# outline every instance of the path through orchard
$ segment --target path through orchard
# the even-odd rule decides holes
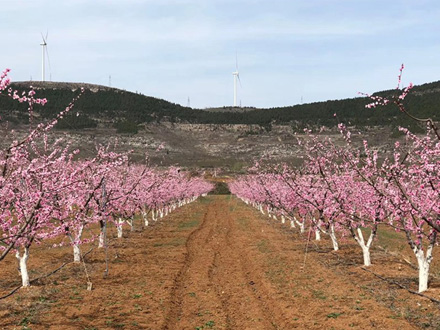
[[[374,327],[387,329],[400,327],[411,328],[406,322],[390,319],[390,311],[370,301],[362,301],[362,308],[355,309],[360,298],[352,294],[355,288],[337,276],[328,274],[328,270],[311,260],[306,260],[306,268],[304,268],[304,242],[293,241],[288,232],[277,230],[256,212],[235,199],[221,197],[211,198],[205,209],[202,223],[189,235],[186,246],[187,250],[185,261],[175,280],[172,297],[164,329],[192,329],[203,326],[207,329],[211,323],[220,329],[281,329],[304,328],[346,328],[352,326],[363,328]]]
[[[415,329],[407,321],[376,300],[370,292],[352,281],[353,277],[345,276],[335,269],[330,269],[321,262],[322,256],[311,252],[304,258],[306,241],[293,231],[271,221],[233,196],[209,196],[182,208],[143,231],[126,232],[123,240],[113,240],[110,252],[110,276],[103,279],[103,251],[94,250],[86,259],[94,286],[91,292],[85,290],[85,283],[81,267],[73,265],[25,291],[0,302],[0,328],[13,328],[26,320],[28,326],[33,329],[168,329],[346,329]],[[30,260],[31,267],[38,268],[39,264],[54,262],[69,258],[55,251],[50,254]],[[0,278],[5,278],[5,267],[0,273]],[[12,267],[13,261],[9,260],[6,267]]]

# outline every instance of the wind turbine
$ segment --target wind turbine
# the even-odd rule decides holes
[[[46,81],[45,80],[45,55],[47,55],[47,56],[49,67],[50,70],[50,63],[49,54],[47,48],[47,44],[48,32],[47,30],[46,36],[45,38],[41,32],[41,36],[43,41],[40,45],[42,46],[42,82]]]
[[[241,83],[239,75],[238,67],[238,63],[237,54],[236,55],[236,71],[233,72],[234,86],[234,93],[233,106],[236,107],[237,107],[237,79],[241,88]]]

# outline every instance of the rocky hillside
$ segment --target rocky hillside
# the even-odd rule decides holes
[[[258,125],[230,124],[226,125],[178,123],[163,122],[158,124],[153,122],[142,125],[137,134],[118,134],[116,128],[101,127],[78,130],[53,130],[50,134],[50,140],[54,141],[60,138],[69,143],[71,147],[80,149],[80,157],[92,156],[97,144],[110,145],[117,151],[133,150],[131,159],[136,162],[144,162],[147,155],[149,163],[159,166],[176,165],[191,169],[202,168],[211,170],[220,168],[235,173],[243,171],[246,167],[251,166],[257,161],[263,161],[276,163],[285,162],[296,165],[302,163],[302,155],[297,141],[306,138],[304,134],[295,133],[290,125],[273,125],[269,132]],[[354,143],[360,143],[362,139],[368,136],[370,143],[378,147],[382,154],[391,149],[394,140],[389,138],[390,128],[374,127],[364,131],[359,135],[357,130],[353,138]],[[0,147],[5,146],[20,135],[25,135],[27,131],[24,127],[15,130],[15,136],[5,130],[1,132]],[[319,134],[323,137],[330,135],[335,142],[344,143],[342,139],[336,130],[325,130]]]
[[[389,151],[396,135],[394,127],[398,125],[411,126],[413,130],[417,130],[415,123],[409,121],[393,107],[373,110],[365,109],[366,99],[361,98],[324,102],[272,109],[244,109],[222,108],[205,111],[187,108],[162,100],[105,86],[67,83],[32,83],[39,97],[47,97],[49,101],[47,105],[36,110],[34,120],[48,120],[65,107],[83,86],[86,90],[80,100],[76,103],[71,115],[64,119],[51,133],[51,139],[63,138],[76,148],[81,150],[80,156],[85,157],[92,154],[97,144],[114,144],[116,150],[133,150],[132,157],[133,161],[144,161],[146,155],[149,161],[159,166],[173,164],[190,168],[223,168],[237,172],[261,159],[278,163],[284,161],[294,164],[301,163],[301,152],[297,145],[297,139],[303,139],[303,127],[326,128],[319,133],[323,136],[332,136],[337,142],[340,138],[335,128],[336,120],[332,114],[338,113],[338,120],[345,121],[355,134],[354,143],[366,138],[383,153]],[[26,106],[12,101],[4,95],[0,100],[0,114],[2,118],[0,146],[4,146],[29,131],[26,125],[28,121]],[[408,100],[408,107],[415,115],[439,118],[438,105],[440,101],[440,82],[417,86]],[[30,82],[21,82],[12,87],[25,91]],[[386,95],[393,91],[385,91],[377,94]],[[15,134],[10,134],[13,127]]]

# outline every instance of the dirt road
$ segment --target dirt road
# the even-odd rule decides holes
[[[171,302],[164,329],[193,329],[197,327],[209,328],[212,323],[217,329],[260,329],[329,328],[333,326],[337,328],[359,327],[364,329],[370,327],[389,329],[399,327],[403,329],[411,328],[405,321],[393,319],[389,310],[360,295],[356,297],[352,292],[360,290],[337,275],[329,274],[327,269],[312,260],[307,260],[304,268],[304,241],[292,241],[288,233],[279,231],[235,199],[216,197],[206,206],[202,224],[189,235],[186,246],[187,250],[185,261],[175,280]]]
[[[339,269],[326,266],[326,256],[312,251],[305,255],[306,241],[295,232],[272,222],[234,197],[226,196],[210,196],[182,208],[144,231],[126,232],[123,240],[113,239],[110,251],[110,276],[103,279],[103,252],[96,250],[86,257],[87,265],[94,287],[91,292],[87,291],[83,272],[80,266],[73,264],[36,285],[0,302],[0,328],[11,329],[24,325],[33,329],[202,329],[396,329],[403,330],[416,328],[405,320],[404,315],[398,314],[379,301],[369,286],[361,285],[367,281],[374,281],[373,277],[358,281],[362,277],[355,265],[348,275]],[[30,267],[42,272],[71,257],[69,251],[60,249],[47,253],[32,251]],[[11,257],[0,271],[0,280],[13,275],[15,264]],[[1,280],[0,285],[12,285],[10,281]],[[404,295],[405,299],[415,299]]]

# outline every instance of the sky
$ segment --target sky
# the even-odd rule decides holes
[[[89,83],[106,85],[163,99],[185,106],[200,108],[229,106],[233,104],[233,74],[237,61],[241,84],[238,88],[238,104],[266,108],[329,100],[358,97],[358,92],[370,93],[396,87],[400,65],[404,62],[403,86],[409,83],[420,84],[440,80],[440,1],[436,0],[212,0],[54,0],[0,0],[1,33],[0,70],[11,68],[10,76],[13,81],[42,80],[42,34],[47,37],[47,48],[50,66],[46,58],[46,80]]]

